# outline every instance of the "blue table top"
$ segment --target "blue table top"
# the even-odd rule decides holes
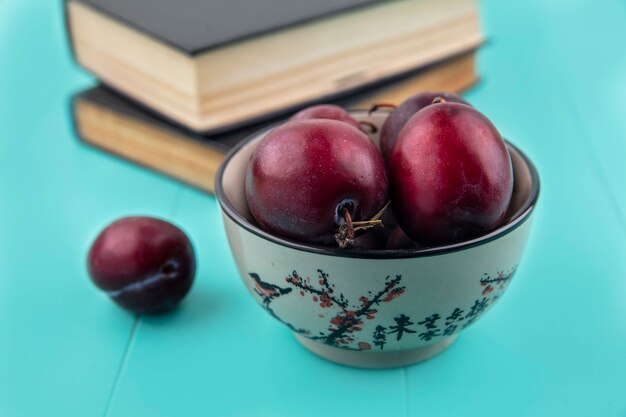
[[[0,416],[279,416],[443,416],[460,415],[503,416],[626,416],[626,195],[624,191],[626,143],[626,2],[618,0],[597,2],[485,1],[481,3],[482,24],[489,41],[479,54],[480,83],[464,96],[491,118],[503,134],[529,155],[540,171],[542,192],[527,252],[506,297],[444,353],[425,363],[400,369],[373,371],[337,366],[309,353],[283,328],[253,302],[240,282],[226,242],[215,198],[82,145],[73,134],[67,105],[70,95],[95,81],[73,63],[66,43],[60,2],[7,0],[0,3]],[[86,273],[85,256],[94,235],[112,219],[131,214],[155,215],[171,220],[187,230],[200,256],[195,288],[180,308],[166,316],[136,318],[118,309],[91,285]]]

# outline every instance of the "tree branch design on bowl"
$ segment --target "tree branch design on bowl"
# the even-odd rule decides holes
[[[300,290],[299,293],[303,298],[307,293],[311,295],[311,300],[319,305],[323,310],[334,306],[339,310],[329,321],[328,333],[320,332],[316,335],[311,335],[310,331],[299,329],[277,316],[275,312],[271,309],[270,304],[274,299],[292,292],[292,288],[282,288],[278,286],[261,280],[257,273],[248,273],[254,282],[255,287],[254,291],[263,298],[262,305],[273,316],[293,330],[312,339],[331,346],[354,350],[371,350],[371,344],[363,341],[357,341],[351,334],[362,331],[363,320],[374,320],[379,310],[373,307],[390,302],[404,293],[405,287],[399,285],[402,279],[399,275],[392,279],[388,275],[384,281],[384,288],[375,294],[371,291],[359,298],[360,304],[353,304],[342,294],[334,295],[334,286],[329,280],[328,274],[320,269],[318,278],[319,288],[313,285],[310,277],[303,278],[295,270],[286,278],[286,282]],[[326,317],[325,313],[320,315],[321,318]]]
[[[507,274],[503,271],[498,272],[496,276],[492,278],[487,274],[485,272],[485,277],[480,280],[481,286],[485,287],[482,292],[482,295],[486,295],[492,292],[497,289],[497,293],[493,296],[495,301],[502,293],[509,283],[512,278],[517,266],[514,266]]]
[[[276,314],[270,306],[272,301],[282,296],[292,292],[292,288],[283,288],[262,280],[257,273],[249,273],[249,275],[254,282],[254,292],[260,296],[263,308],[273,317],[287,326],[293,331],[299,334],[306,335],[310,334],[309,330],[296,328],[296,327],[282,319]]]
[[[394,337],[398,342],[405,336],[418,338],[425,343],[449,337],[472,324],[500,297],[510,282],[516,270],[514,265],[508,272],[500,271],[493,277],[487,273],[478,281],[481,288],[480,296],[470,306],[463,308],[457,306],[448,314],[435,312],[416,322],[409,315],[402,313],[395,315],[392,323],[377,323],[370,338],[355,336],[364,330],[364,320],[375,320],[381,305],[392,301],[405,293],[406,287],[401,285],[402,275],[397,275],[392,279],[388,275],[384,281],[384,287],[375,294],[371,291],[358,298],[359,304],[352,303],[342,294],[337,294],[328,274],[318,268],[317,286],[310,277],[302,277],[295,270],[284,279],[291,287],[282,287],[262,280],[256,272],[248,273],[254,284],[254,292],[261,297],[261,304],[269,314],[287,326],[293,331],[310,339],[335,347],[351,350],[372,350],[372,344],[382,350],[387,343],[387,337]],[[310,299],[320,307],[323,311],[335,307],[335,311],[330,319],[327,332],[320,332],[314,336],[310,330],[299,328],[279,317],[271,307],[271,303],[282,296],[293,294],[295,288],[302,298],[310,294]],[[321,312],[318,317],[326,318],[328,314]]]

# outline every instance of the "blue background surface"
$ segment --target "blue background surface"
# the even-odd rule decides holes
[[[326,362],[305,351],[293,337],[252,301],[239,281],[225,238],[215,198],[84,146],[73,135],[67,104],[70,95],[95,81],[73,63],[66,43],[60,2],[4,0],[0,4],[0,416],[338,416],[342,415],[379,416],[626,416],[626,163],[626,2],[618,0],[505,2],[493,0],[481,2],[482,26],[490,42],[479,53],[480,84],[464,95],[496,123],[502,133],[529,155],[539,170],[543,187],[528,250],[506,297],[444,353],[423,364],[394,370],[372,371],[353,369]],[[189,232],[200,256],[196,285],[182,307],[167,316],[138,319],[114,307],[108,299],[92,287],[86,275],[85,254],[96,233],[114,218],[132,214],[156,215],[171,220]]]

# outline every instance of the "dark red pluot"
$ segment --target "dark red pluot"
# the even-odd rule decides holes
[[[381,250],[385,249],[386,240],[381,234],[375,233],[376,228],[375,230],[368,231],[361,235],[355,238],[352,247],[356,249],[367,250]]]
[[[263,229],[273,234],[305,242],[327,244],[334,242],[339,225],[344,223],[343,208],[347,209],[353,221],[369,220],[383,207],[387,199],[388,184],[384,162],[376,147],[366,134],[342,121],[320,120],[291,121],[271,131],[260,143],[250,161],[246,177],[246,196],[251,213]]]
[[[390,250],[413,249],[418,248],[419,244],[412,239],[397,225],[392,231],[387,239],[385,249]]]
[[[434,99],[438,97],[442,98],[446,101],[460,103],[469,105],[469,103],[454,93],[444,92],[422,92],[409,97],[390,113],[381,129],[380,137],[381,151],[384,157],[388,158],[397,140],[397,136],[402,128],[412,115],[427,106],[432,104]]]
[[[346,110],[339,106],[330,104],[321,104],[308,107],[293,115],[290,120],[299,120],[322,119],[328,119],[341,121],[349,124],[360,130],[359,122],[352,117]]]
[[[119,306],[136,313],[154,313],[167,310],[177,305],[190,289],[194,278],[196,265],[193,247],[185,233],[175,226],[165,221],[148,217],[126,217],[113,222],[101,232],[93,243],[88,255],[88,270],[92,280],[96,286],[107,293]]]
[[[506,145],[492,123],[482,114],[472,107],[462,104],[447,102],[426,107],[411,117],[399,134],[398,140],[389,160],[390,184],[393,208],[399,224],[410,237],[424,245],[454,242],[478,236],[498,226],[503,220],[511,198],[513,183],[512,165]]]

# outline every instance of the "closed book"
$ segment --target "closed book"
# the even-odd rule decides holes
[[[76,133],[82,141],[128,160],[187,183],[209,193],[213,192],[215,174],[226,153],[235,145],[257,130],[279,122],[284,119],[276,119],[243,127],[226,133],[210,135],[202,135],[169,122],[150,111],[103,86],[98,86],[74,95],[72,102],[72,111]],[[475,53],[471,52],[428,67],[387,84],[332,102],[348,108],[368,108],[377,103],[399,103],[409,96],[419,91],[432,90],[461,91],[476,82],[475,64]]]
[[[286,0],[205,0],[151,0],[66,0],[66,20],[76,61],[106,84],[164,117],[190,130],[203,133],[218,132],[284,114],[307,103],[339,98],[443,60],[475,49],[482,41],[475,0],[321,0],[313,2]]]

